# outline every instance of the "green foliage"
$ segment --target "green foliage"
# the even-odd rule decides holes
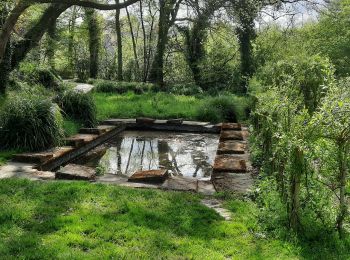
[[[198,114],[197,118],[202,121],[208,121],[213,123],[228,122],[236,122],[241,121],[245,119],[245,110],[247,107],[248,103],[246,98],[241,98],[236,96],[230,95],[222,96],[211,98],[206,99],[204,103],[198,109],[197,114]]]
[[[261,162],[261,171],[269,185],[262,184],[261,189],[267,189],[261,197],[263,206],[268,213],[285,217],[276,221],[278,225],[284,223],[298,232],[304,230],[301,234],[306,240],[313,240],[322,239],[324,233],[330,234],[327,239],[333,241],[335,224],[338,228],[339,233],[343,235],[343,222],[349,220],[344,203],[340,198],[344,195],[347,179],[344,173],[344,165],[349,165],[348,151],[347,140],[343,135],[349,133],[348,110],[350,104],[348,84],[342,81],[335,83],[332,79],[325,88],[329,91],[324,92],[317,103],[313,113],[309,113],[305,108],[305,95],[300,91],[296,91],[286,80],[278,81],[280,74],[276,73],[277,79],[272,79],[272,83],[279,86],[264,88],[264,92],[257,94],[257,101],[252,120],[254,127],[251,149],[255,152],[251,153],[259,158],[254,162]],[[273,188],[278,192],[271,193],[271,178],[275,179]],[[288,82],[296,82],[291,74]],[[269,226],[275,225],[272,220]],[[274,205],[270,209],[267,205]],[[335,203],[339,198],[339,204]],[[333,222],[337,218],[337,223]]]
[[[174,84],[172,85],[171,85],[168,91],[173,94],[178,95],[192,96],[197,95],[203,94],[203,90],[198,86],[194,84]]]
[[[89,60],[85,59],[81,59],[77,61],[76,68],[76,73],[78,78],[78,82],[84,83],[85,82],[89,79],[90,73],[90,64]]]
[[[62,117],[58,108],[54,106],[52,102],[48,98],[41,96],[36,96],[26,93],[18,94],[9,96],[3,105],[1,111],[0,120],[0,124],[3,128],[0,134],[0,141],[1,147],[12,149],[21,149],[34,151],[44,149],[46,149],[59,144],[63,135],[62,130]]]
[[[67,90],[62,93],[56,97],[56,101],[65,114],[72,119],[78,120],[80,122],[86,127],[91,127],[95,126],[97,122],[96,117],[97,112],[96,111],[96,106],[91,94],[87,93],[83,93],[78,91],[72,90]]]
[[[154,89],[154,85],[152,84],[145,83],[139,82],[121,82],[102,80],[98,80],[93,83],[96,85],[95,90],[96,92],[105,93],[123,94],[129,92],[127,91],[131,91],[139,95],[148,92],[152,91]]]
[[[17,150],[11,150],[1,151],[0,149],[0,166],[5,165],[7,162],[9,160],[16,154],[20,152]]]
[[[42,68],[32,63],[22,63],[20,67],[19,72],[22,76],[26,82],[32,85],[37,84],[39,84],[43,86],[47,89],[55,90],[59,90],[59,89],[61,85],[62,81],[58,75],[52,70],[48,68]]]
[[[334,79],[334,70],[328,60],[323,57],[317,56],[292,56],[280,61],[268,63],[263,67],[260,70],[257,76],[263,85],[268,86],[281,86],[285,87],[287,85],[294,91],[296,96],[301,92],[304,98],[304,103],[310,112],[314,112],[318,105],[321,99],[327,91],[327,87]]]
[[[63,126],[64,132],[66,137],[72,136],[76,134],[78,134],[79,131],[82,126],[83,125],[79,122],[75,121],[71,119],[64,119]]]

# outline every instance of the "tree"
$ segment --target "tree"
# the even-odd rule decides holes
[[[99,66],[99,56],[101,45],[101,29],[99,24],[97,12],[94,9],[88,8],[85,11],[86,17],[86,21],[88,26],[89,34],[89,41],[90,63],[90,77],[93,78],[97,78]]]
[[[121,28],[120,13],[120,9],[116,9],[115,20],[115,26],[117,38],[117,79],[120,81],[124,80],[123,79],[123,50],[122,41]],[[119,4],[119,0],[115,0],[116,4]]]
[[[168,41],[168,33],[170,28],[174,25],[178,11],[183,0],[159,0],[159,11],[158,34],[158,38],[156,50],[150,72],[148,80],[153,83],[163,86],[164,84],[164,56],[166,48]]]

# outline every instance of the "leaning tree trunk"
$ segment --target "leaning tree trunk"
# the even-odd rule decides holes
[[[43,36],[50,26],[55,23],[57,19],[64,11],[70,7],[70,5],[62,4],[51,4],[45,11],[39,20],[25,35],[22,40],[14,44],[14,47],[11,60],[11,70],[15,69],[18,65],[26,56],[29,51],[36,47]]]
[[[117,9],[116,11],[115,18],[116,26],[117,44],[117,64],[117,77],[118,81],[123,81],[123,55],[122,36],[121,32],[120,13],[120,9]],[[119,3],[119,0],[116,0],[116,3]]]
[[[134,57],[135,62],[136,66],[136,74],[138,78],[139,70],[139,64],[137,52],[137,46],[135,38],[135,36],[131,19],[130,14],[127,7],[125,8],[129,25],[131,37],[132,41]]]
[[[85,12],[88,26],[89,34],[89,41],[90,63],[90,77],[93,78],[97,78],[99,66],[99,56],[101,44],[100,36],[101,36],[99,24],[97,14],[95,10],[90,8],[87,8]]]
[[[56,29],[56,22],[52,24],[51,24],[49,28],[48,27],[47,38],[47,42],[46,53],[48,60],[49,65],[51,68],[51,69],[55,70],[55,60],[54,60],[56,45],[57,36]]]

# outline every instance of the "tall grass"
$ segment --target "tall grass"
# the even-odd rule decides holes
[[[90,93],[84,93],[73,90],[67,90],[57,96],[56,100],[55,100],[67,116],[80,122],[86,127],[91,127],[95,126],[97,122],[96,117],[96,106],[92,97]]]
[[[19,94],[9,96],[4,103],[0,112],[0,124],[3,128],[0,132],[0,145],[2,148],[13,149],[20,149],[36,151],[54,146],[60,143],[63,134],[62,129],[62,124],[63,120],[58,108],[54,106],[50,99],[44,97],[29,95],[28,93],[24,94],[17,93]]]

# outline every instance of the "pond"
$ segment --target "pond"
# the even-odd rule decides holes
[[[126,131],[109,141],[102,149],[98,148],[99,152],[97,158],[90,159],[83,164],[92,167],[98,167],[108,174],[113,174],[129,176],[140,170],[148,170],[167,169],[169,173],[174,176],[181,176],[189,178],[204,179],[209,179],[212,173],[212,169],[219,141],[219,136],[214,134],[199,134],[185,133],[163,132],[154,132]]]

